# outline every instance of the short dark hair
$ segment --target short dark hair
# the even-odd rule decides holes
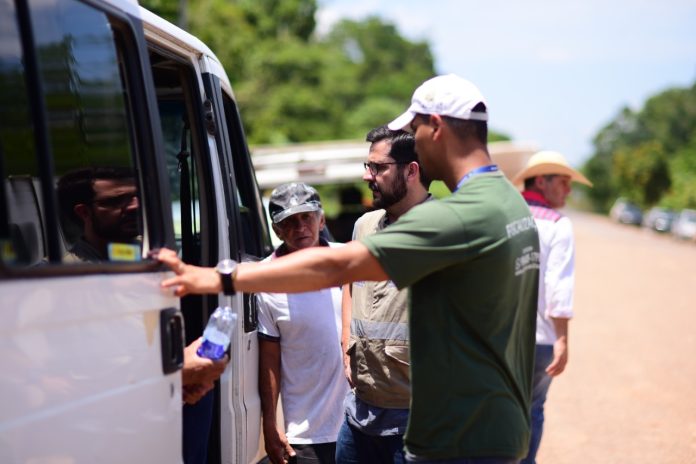
[[[417,154],[415,150],[415,140],[414,135],[403,130],[391,130],[385,124],[369,131],[366,136],[366,141],[372,144],[385,140],[390,143],[390,150],[389,155],[397,162],[406,164],[412,162],[418,162],[420,169],[420,183],[428,190],[431,181],[424,173],[422,167],[419,162]]]
[[[79,204],[88,204],[94,199],[95,193],[93,187],[95,181],[102,179],[128,179],[136,177],[133,169],[129,167],[123,167],[99,166],[93,167],[79,168],[65,173],[59,180],[57,184],[57,190],[59,205],[64,217],[76,224],[81,226],[82,222],[77,216],[74,211],[74,207]]]
[[[473,137],[477,139],[480,143],[487,144],[488,128],[486,121],[460,119],[446,116],[441,116],[445,122],[453,131],[456,135],[462,139]],[[484,103],[479,103],[470,111],[485,113],[486,111],[486,107]]]
[[[548,175],[535,176],[529,177],[524,180],[524,190],[528,190],[532,188],[534,186],[536,177],[543,177],[548,180],[551,180],[554,176],[555,178],[556,174],[546,174]]]

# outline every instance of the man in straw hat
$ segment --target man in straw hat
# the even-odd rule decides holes
[[[265,263],[243,263],[223,274],[213,269],[184,265],[172,250],[162,250],[159,256],[177,275],[162,282],[163,287],[174,287],[175,294],[231,292],[301,292],[349,282],[392,280],[398,288],[410,287],[409,318],[412,393],[410,417],[404,439],[407,462],[430,463],[505,464],[516,463],[527,454],[529,441],[529,414],[534,353],[534,324],[539,274],[539,241],[534,220],[524,200],[491,161],[487,148],[487,105],[479,90],[472,83],[455,75],[433,77],[417,88],[407,111],[389,125],[390,130],[407,129],[414,133],[416,151],[425,174],[444,183],[454,193],[443,200],[426,202],[410,209],[388,228],[338,248],[314,247]]]
[[[529,452],[523,463],[534,463],[542,435],[544,418],[544,403],[552,378],[562,373],[567,363],[568,355],[568,321],[573,315],[572,305],[574,281],[574,242],[571,221],[556,210],[562,207],[571,191],[571,183],[576,182],[591,186],[591,182],[579,172],[570,167],[565,159],[560,153],[552,151],[540,151],[532,156],[523,170],[517,174],[513,180],[515,184],[524,184],[523,196],[527,202],[537,225],[540,241],[541,263],[537,318],[535,364],[532,399],[532,431]]]

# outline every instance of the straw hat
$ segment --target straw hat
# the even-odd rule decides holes
[[[524,169],[517,174],[513,180],[516,185],[524,183],[525,179],[545,175],[566,175],[570,176],[571,180],[592,187],[593,185],[585,176],[570,166],[562,154],[554,151],[548,151],[540,151],[531,156]]]

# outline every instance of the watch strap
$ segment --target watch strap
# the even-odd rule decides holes
[[[219,273],[220,277],[224,294],[230,296],[234,295],[236,293],[234,288],[233,279],[233,274],[229,273]]]

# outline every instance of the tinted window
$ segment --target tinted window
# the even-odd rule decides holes
[[[138,185],[128,120],[127,87],[123,78],[123,64],[110,18],[102,12],[74,0],[47,0],[40,2],[30,2],[30,17],[46,116],[47,133],[54,171],[55,190],[47,193],[57,200],[60,242],[65,249],[64,262],[139,260],[142,231]],[[10,81],[9,87],[3,86],[3,113],[6,99],[11,99],[11,105],[19,110],[12,117],[11,134],[2,133],[2,144],[6,145],[4,178],[8,202],[22,205],[21,211],[11,210],[9,215],[10,249],[15,252],[4,256],[4,261],[16,265],[34,265],[45,259],[46,225],[45,214],[52,214],[44,208],[37,170],[37,156],[32,147],[32,137],[43,136],[32,132],[26,99],[27,90],[23,85],[26,71],[21,65],[16,28],[9,29],[2,26],[2,44],[9,43],[12,53],[2,55],[3,80]],[[6,22],[9,15],[2,13],[2,21]],[[7,0],[0,0],[7,10]]]
[[[38,203],[34,181],[38,176],[28,94],[26,86],[22,51],[14,3],[9,0],[0,0],[0,176],[3,180],[3,191],[0,197],[0,233],[2,261],[7,263],[24,264],[37,261],[44,256],[45,248],[43,237],[43,229],[33,227],[41,224],[41,218],[34,205]]]

